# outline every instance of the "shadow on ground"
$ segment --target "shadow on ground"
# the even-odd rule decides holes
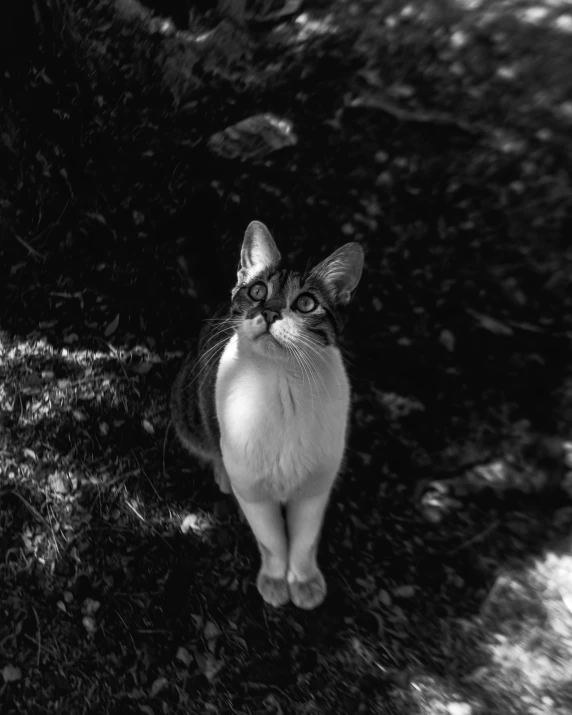
[[[550,8],[535,22],[528,3],[483,4],[472,14],[449,2],[406,7],[398,2],[348,12],[342,4],[320,11],[255,45],[251,84],[208,73],[190,106],[172,112],[166,100],[154,103],[111,39],[106,47],[114,76],[84,74],[86,53],[41,55],[30,65],[14,60],[2,90],[11,126],[3,137],[2,311],[0,475],[3,621],[0,640],[10,671],[0,695],[5,712],[212,712],[561,713],[570,712],[570,586],[566,578],[572,510],[568,500],[570,409],[570,191],[567,101],[570,79],[562,70],[569,58],[565,14]],[[321,558],[330,579],[330,595],[324,607],[313,614],[263,608],[252,584],[257,558],[248,529],[198,466],[190,463],[167,431],[167,394],[179,360],[204,317],[232,285],[242,231],[253,217],[266,221],[288,256],[319,259],[346,240],[359,240],[367,252],[367,269],[350,316],[345,345],[356,397],[348,463],[328,516]],[[203,143],[207,134],[263,109],[293,120],[299,145],[258,163],[227,162],[210,154]]]

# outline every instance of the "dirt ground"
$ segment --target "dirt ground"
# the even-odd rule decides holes
[[[563,0],[455,0],[304,3],[282,22],[251,22],[245,34],[218,23],[213,12],[191,11],[188,31],[146,14],[132,0],[53,2],[62,22],[43,22],[44,41],[32,54],[9,58],[0,91],[4,126],[0,131],[0,709],[4,715],[48,713],[172,713],[444,715],[566,715],[572,711],[572,180],[572,7]],[[361,242],[366,253],[366,270],[351,310],[343,347],[355,395],[347,462],[328,513],[320,555],[330,590],[326,603],[312,613],[265,607],[253,586],[258,558],[251,534],[232,501],[218,494],[211,476],[185,455],[168,427],[168,392],[177,367],[206,315],[231,289],[244,227],[254,218],[267,222],[285,255],[316,261],[349,239]],[[211,135],[263,111],[292,123],[290,145],[263,155],[262,138],[251,136],[251,154],[230,158],[214,150]]]

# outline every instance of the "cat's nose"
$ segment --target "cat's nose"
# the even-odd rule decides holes
[[[281,318],[280,312],[275,310],[269,309],[263,309],[261,312],[267,324],[270,325],[277,320]]]

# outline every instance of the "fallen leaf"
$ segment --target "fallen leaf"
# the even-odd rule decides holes
[[[2,674],[3,678],[6,683],[11,682],[15,682],[21,679],[22,673],[20,668],[10,664],[3,667]]]
[[[267,113],[252,116],[212,135],[207,144],[213,153],[228,159],[245,159],[262,157],[282,148],[295,145],[297,141],[291,122],[285,119],[281,119],[271,114]]]
[[[155,433],[154,427],[152,425],[148,420],[144,419],[142,422],[142,426],[145,431],[150,435],[154,435]]]
[[[477,320],[481,327],[495,334],[508,336],[513,334],[513,330],[508,326],[500,321],[490,316],[480,313],[468,308],[468,312]]]
[[[386,607],[390,607],[392,603],[392,600],[389,594],[386,590],[382,589],[379,593],[379,602]]]
[[[148,361],[144,362],[140,363],[131,367],[132,371],[138,374],[143,375],[147,374],[151,369],[155,363]]]
[[[82,610],[84,614],[89,615],[96,613],[100,609],[101,603],[95,600],[90,598],[86,598],[83,603]]]
[[[96,623],[95,619],[91,616],[84,616],[82,619],[82,623],[85,629],[90,633],[91,633],[95,632],[96,628]]]
[[[440,343],[450,352],[454,352],[456,342],[453,334],[451,331],[444,329],[446,330],[441,331],[439,338]]]
[[[176,658],[182,662],[185,666],[189,666],[193,660],[193,656],[189,653],[187,649],[183,647],[179,647],[176,654]]]
[[[213,621],[209,621],[205,624],[204,631],[204,637],[209,640],[216,638],[220,635],[220,631],[217,625]]]
[[[168,680],[164,677],[158,677],[153,683],[151,687],[150,692],[151,697],[155,697],[168,683]]]
[[[222,668],[224,664],[224,661],[218,660],[213,656],[211,654],[205,655],[197,651],[196,656],[197,664],[207,679],[211,682],[215,679],[217,674]]]
[[[104,337],[109,337],[113,335],[116,331],[119,323],[120,317],[119,312],[115,317],[107,326],[104,332]]]
[[[191,530],[199,529],[200,521],[200,517],[196,514],[190,514],[185,516],[181,524],[181,530],[183,534],[187,533]]]
[[[404,585],[393,589],[393,595],[398,598],[410,598],[414,596],[415,592],[415,587],[410,585]]]

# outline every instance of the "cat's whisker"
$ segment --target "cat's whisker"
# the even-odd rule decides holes
[[[298,345],[296,346],[301,358],[306,365],[310,378],[313,383],[323,411],[323,404],[321,391],[319,390],[316,378],[317,377],[321,380],[322,386],[327,394],[327,389],[323,381],[323,379],[317,370],[310,357],[304,349],[302,345]]]
[[[298,338],[301,343],[305,345],[323,362],[330,372],[338,384],[338,389],[340,386],[339,380],[330,362],[325,358],[320,349],[321,345],[306,335],[305,335]]]
[[[311,351],[313,355],[320,359],[328,369],[336,380],[339,389],[340,385],[338,378],[333,369],[329,361],[323,356],[319,350],[314,347],[312,343],[307,341],[303,336],[300,336],[299,339],[300,344],[303,345]],[[320,375],[324,389],[326,389],[323,379],[320,373],[317,369],[317,366],[313,365],[316,369],[317,374]],[[311,357],[308,355],[309,359]]]
[[[291,344],[292,350],[301,369],[302,373],[302,385],[304,382],[304,377],[307,376],[308,378],[308,386],[310,391],[310,395],[312,404],[312,412],[314,412],[314,394],[312,388],[310,375],[305,366],[302,357],[299,353],[299,350],[295,344]]]
[[[195,363],[192,375],[192,379],[184,386],[189,387],[203,375],[202,384],[208,375],[210,369],[216,361],[220,351],[224,348],[229,338],[225,335],[224,337],[201,354],[199,358]],[[200,370],[196,371],[197,366],[200,366]]]

